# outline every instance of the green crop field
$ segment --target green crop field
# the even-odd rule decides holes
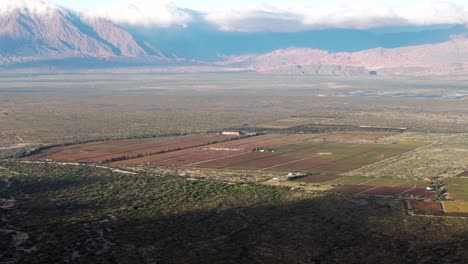
[[[366,183],[366,185],[379,186],[390,186],[388,187],[396,186],[400,187],[400,184],[404,183],[407,181],[403,179],[393,178],[377,178]]]
[[[399,184],[398,183],[398,187],[414,187],[423,188],[428,186],[429,185],[429,181],[421,180],[407,180],[409,181],[405,181]]]
[[[447,185],[448,192],[452,195],[454,199],[459,200],[468,201],[468,178],[451,178],[444,181]]]

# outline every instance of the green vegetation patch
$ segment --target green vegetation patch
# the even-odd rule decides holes
[[[315,260],[330,263],[373,263],[377,260],[386,260],[390,254],[394,263],[415,263],[423,257],[432,262],[440,258],[440,252],[463,251],[468,225],[464,219],[440,219],[407,217],[400,209],[401,202],[387,199],[379,200],[291,191],[287,188],[262,186],[253,184],[231,184],[220,182],[184,179],[168,173],[148,173],[128,174],[114,172],[110,169],[81,166],[0,162],[0,204],[0,209],[1,221],[6,228],[0,228],[0,262],[11,263],[190,263],[249,263],[251,259],[245,259],[246,254],[265,263],[290,263],[292,254],[300,263],[308,263],[314,254]],[[450,263],[459,263],[461,259],[448,253],[445,258]],[[401,253],[401,240],[407,243],[408,252]],[[302,247],[290,249],[296,241],[301,241]],[[360,254],[350,256],[349,252],[364,252]],[[337,242],[345,248],[336,249]],[[365,252],[375,252],[370,258]],[[439,250],[434,253],[436,245]]]
[[[240,207],[255,204],[267,204],[285,198],[288,194],[287,190],[252,184],[231,184],[209,181],[190,181],[170,175],[156,175],[142,173],[138,175],[118,173],[113,172],[107,169],[95,168],[87,166],[65,166],[42,164],[32,164],[10,163],[0,179],[7,180],[6,174],[9,170],[16,172],[7,179],[12,183],[10,187],[1,191],[1,197],[16,197],[20,193],[25,193],[23,197],[26,207],[35,209],[36,217],[31,221],[42,221],[46,218],[64,219],[69,217],[56,210],[65,206],[74,206],[78,210],[74,210],[76,219],[97,219],[109,214],[136,217],[160,217],[166,215],[185,213],[197,210],[208,210],[220,207]]]
[[[396,187],[414,187],[423,188],[428,186],[428,182],[423,180],[410,180],[403,182]]]
[[[387,186],[391,187],[392,186],[396,186],[405,182],[407,180],[402,179],[392,178],[377,178],[373,180],[365,183],[367,184],[365,185],[380,186]]]
[[[452,195],[454,199],[459,200],[468,201],[468,178],[450,178],[443,181],[447,184],[447,186],[448,192]]]
[[[433,142],[414,141],[403,141],[399,142],[400,145],[409,146],[418,148],[419,147],[427,146],[433,143]]]

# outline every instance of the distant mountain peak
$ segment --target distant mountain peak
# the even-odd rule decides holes
[[[428,75],[426,74],[438,75],[460,73],[466,72],[468,68],[468,38],[463,34],[454,36],[450,40],[441,43],[402,47],[389,49],[381,48],[370,49],[357,52],[340,52],[332,53],[322,50],[298,48],[293,48],[278,50],[265,54],[254,55],[236,56],[231,57],[227,60],[219,63],[219,65],[233,67],[243,67],[263,73],[271,73],[294,74],[298,73],[297,65],[301,65],[301,70],[308,68],[309,70],[322,69],[324,65],[328,74],[348,75],[356,74],[361,75],[366,73],[362,67],[370,71],[375,71],[382,74],[415,75]],[[337,66],[343,66],[338,69]]]
[[[117,57],[142,57],[151,56],[155,59],[164,59],[162,53],[155,47],[147,43],[142,43],[138,41],[128,32],[108,20],[100,18],[89,18],[83,19],[80,15],[44,2],[33,0],[27,0],[21,4],[14,4],[13,1],[7,0],[8,4],[4,6],[4,15],[0,17],[0,49],[3,54],[10,57],[18,56],[34,60],[39,58],[56,59],[74,57],[106,58]]]

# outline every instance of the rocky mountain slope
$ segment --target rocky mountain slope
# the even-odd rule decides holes
[[[468,68],[468,38],[463,35],[455,36],[450,40],[442,43],[389,49],[378,48],[357,52],[344,52],[332,53],[321,50],[298,48],[291,48],[282,50],[278,50],[267,54],[238,56],[231,57],[218,64],[225,66],[233,66],[246,68],[260,72],[269,73],[302,73],[307,74],[308,71],[302,71],[301,69],[329,68],[333,65],[341,67],[337,74],[340,75],[361,75],[364,73],[363,68],[370,71],[385,74],[439,74],[460,73],[465,72]]]
[[[0,16],[0,52],[3,57],[0,61],[7,62],[17,62],[44,59],[55,59],[75,57],[105,58],[116,57],[150,57],[155,60],[166,60],[165,56],[156,47],[144,42],[139,42],[128,32],[108,20],[97,18],[86,18],[64,9],[57,7],[45,13],[38,14],[28,10],[17,9]]]

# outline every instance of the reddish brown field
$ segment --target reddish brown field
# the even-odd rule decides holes
[[[220,162],[222,163],[224,159],[234,159],[227,162],[230,164],[237,164],[237,159],[241,159],[247,161],[254,159],[261,159],[267,156],[272,156],[277,155],[271,152],[252,152],[253,149],[258,148],[267,148],[276,147],[302,141],[317,137],[314,135],[266,135],[264,136],[255,137],[256,141],[250,140],[249,141],[243,140],[212,145],[207,148],[199,148],[195,149],[201,154],[197,155],[192,152],[189,154],[182,152],[178,152],[179,156],[171,156],[170,160],[164,159],[159,159],[162,157],[156,157],[156,159],[145,159],[146,163],[162,165],[183,166],[188,166],[212,168],[222,168],[228,165],[217,164]],[[139,159],[131,160],[135,165],[135,162],[142,162]],[[232,150],[223,151],[222,148],[228,148]],[[222,150],[209,150],[212,149],[217,149],[217,148]],[[249,168],[241,168],[245,170]]]
[[[206,161],[214,159],[221,158],[244,153],[244,154],[248,154],[255,148],[266,148],[279,146],[309,139],[317,137],[314,135],[285,135],[270,134],[266,135],[248,138],[235,141],[225,142],[203,147],[194,148],[194,149],[178,151],[173,153],[166,153],[158,155],[117,162],[114,164],[144,164],[173,165],[185,165],[193,163],[197,163],[206,160]],[[213,149],[222,149],[225,148],[232,149],[227,151]],[[180,160],[180,162],[174,161],[175,160]],[[184,161],[186,158],[187,162]]]
[[[339,186],[334,188],[330,190],[330,192],[337,193],[356,194],[360,193],[375,187],[376,186],[358,185],[342,185],[344,186]]]
[[[319,172],[322,170],[318,169],[315,170],[315,168],[318,168],[323,165],[329,164],[335,161],[333,156],[319,156],[317,157],[309,158],[309,159],[296,162],[276,167],[273,169],[280,171],[286,171],[299,172],[304,171],[315,172]]]
[[[468,170],[466,171],[465,171],[461,173],[458,175],[456,176],[461,177],[468,177]]]
[[[393,187],[379,186],[379,187],[372,189],[362,193],[363,195],[376,196],[395,196],[404,193],[404,192],[409,190],[410,188]]]
[[[442,203],[440,202],[434,202],[418,201],[414,200],[409,202],[412,209],[413,210],[417,213],[424,213],[422,214],[429,213],[444,214]]]
[[[145,155],[151,153],[187,148],[199,145],[204,145],[215,142],[222,142],[222,141],[235,138],[227,136],[213,135],[196,135],[192,136],[172,137],[163,138],[145,139],[128,140],[105,142],[96,142],[71,146],[61,147],[49,149],[36,155],[28,157],[32,159],[50,159],[55,161],[68,162],[102,162],[114,158],[125,156]]]
[[[247,138],[235,141],[220,143],[208,146],[200,147],[173,152],[165,153],[157,155],[128,160],[124,161],[115,162],[114,164],[119,165],[128,165],[151,164],[157,164],[175,159],[183,158],[193,156],[201,156],[206,155],[210,153],[218,153],[222,157],[222,151],[212,150],[218,148],[227,148],[238,151],[229,151],[231,155],[236,153],[249,152],[253,149],[252,145],[262,144],[271,140],[277,140],[281,138],[285,137],[285,135],[272,135],[265,135],[254,137]]]
[[[156,163],[159,165],[164,166],[170,165],[171,166],[187,166],[196,167],[199,163],[202,164],[206,162],[208,160],[216,160],[221,159],[224,157],[229,157],[235,155],[243,156],[241,155],[243,154],[237,152],[231,151],[210,151],[212,152],[208,152],[196,155],[192,155],[188,156],[175,158],[164,161],[160,161]],[[250,151],[249,154],[251,153]]]
[[[259,152],[251,152],[244,154],[231,157],[227,157],[205,162],[195,165],[196,167],[219,168],[219,169],[224,168],[230,167],[231,168],[235,167],[236,164],[240,164],[251,161],[252,160],[257,160],[272,156],[275,154],[273,153],[267,152],[263,153]]]
[[[309,143],[302,145],[304,146],[289,148],[284,149],[280,148],[275,152],[270,152],[260,153],[252,152],[242,156],[230,157],[229,159],[225,159],[221,161],[215,161],[216,165],[214,165],[210,162],[203,164],[211,167],[240,169],[263,170],[267,170],[271,169],[275,171],[291,171],[291,168],[295,168],[296,163],[305,162],[309,162],[310,167],[310,161],[320,157],[316,152],[322,143],[315,143]],[[287,145],[291,146],[292,144]]]
[[[342,144],[330,143],[316,143],[312,144],[311,143],[300,145],[289,145],[283,148],[279,148],[277,154],[267,154],[259,156],[249,153],[244,156],[239,156],[231,157],[221,160],[210,161],[205,163],[197,164],[197,167],[224,168],[259,170],[290,171],[298,172],[300,171],[319,172],[347,172],[382,160],[408,151],[407,146],[393,145],[363,144],[361,145]],[[332,155],[321,155],[317,153],[326,152],[333,151]]]
[[[194,155],[200,155],[200,149],[198,148],[191,148],[193,149],[189,149],[178,151],[165,153],[163,154],[155,155],[139,158],[121,161],[111,163],[117,165],[140,165],[153,164],[160,161],[164,161],[172,159],[176,159],[180,157],[182,157]]]
[[[393,157],[397,155],[402,154],[412,149],[405,146],[397,145],[370,145],[368,146],[364,145],[362,146],[354,147],[361,152],[351,153],[351,156],[346,156],[324,165],[318,167],[314,167],[314,169],[319,171],[326,172],[346,172],[354,170],[365,166],[371,164]]]
[[[347,172],[394,156],[416,148],[415,144],[364,144],[324,141],[319,139],[328,138],[353,138],[368,139],[388,135],[388,133],[366,132],[339,132],[326,134],[270,134],[240,139],[217,135],[196,135],[188,136],[102,142],[97,142],[49,149],[29,158],[34,159],[42,159],[67,162],[92,162],[97,163],[110,162],[114,165],[145,165],[178,166],[205,168],[252,170],[266,171],[319,172],[338,173]]]

